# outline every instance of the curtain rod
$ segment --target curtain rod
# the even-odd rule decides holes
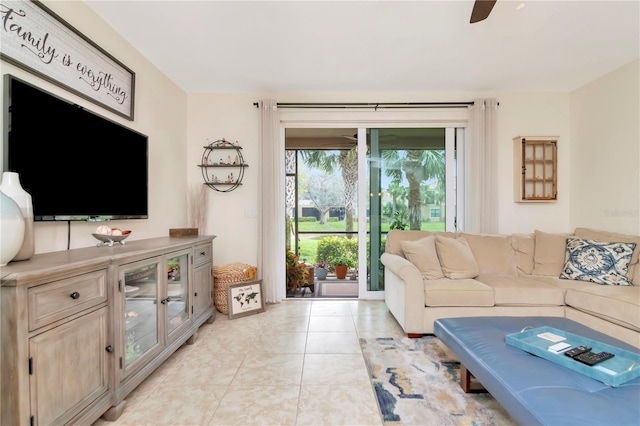
[[[380,102],[382,103],[277,103],[277,107],[288,108],[372,108],[376,109],[383,108],[431,108],[440,107],[453,108],[466,107],[474,104],[474,102],[408,102],[386,103]]]
[[[276,103],[277,107],[282,108],[355,108],[373,108],[376,110],[380,108],[449,108],[461,108],[474,105],[473,101],[469,102],[399,102],[395,103],[391,102],[381,103]],[[259,103],[255,102],[254,105],[259,108]]]

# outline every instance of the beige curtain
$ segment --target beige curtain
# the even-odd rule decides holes
[[[498,214],[497,143],[496,139],[497,123],[497,112],[498,104],[496,99],[491,98],[487,99],[475,99],[473,106],[469,107],[469,123],[467,135],[465,139],[465,153],[467,164],[465,183],[466,200],[465,207],[465,231],[483,233],[498,233]]]
[[[262,278],[263,284],[264,299],[266,303],[278,303],[286,297],[285,288],[285,230],[284,207],[285,188],[284,159],[284,149],[276,100],[266,99],[260,102],[261,116],[261,134],[259,174],[260,178],[259,199],[259,233],[258,262],[259,274]]]

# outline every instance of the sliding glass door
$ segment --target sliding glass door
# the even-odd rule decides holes
[[[456,147],[462,145],[463,129],[427,128],[381,128],[377,129],[361,129],[363,136],[359,143],[365,143],[366,157],[366,197],[367,206],[366,255],[368,278],[361,288],[361,292],[368,293],[384,290],[383,266],[379,260],[385,246],[387,233],[391,230],[421,230],[434,231],[455,230],[459,208],[457,192],[462,190],[457,170]]]
[[[329,264],[330,280],[319,282],[314,270],[310,268],[311,277],[304,292],[299,292],[298,296],[333,296],[329,289],[332,285],[339,296],[379,299],[384,297],[384,276],[380,257],[385,250],[386,236],[391,229],[406,230],[453,231],[462,219],[462,146],[464,138],[464,128],[366,128],[354,129],[298,128],[286,130],[286,247],[311,267],[320,262],[328,261],[339,252],[352,260],[347,279],[354,284],[335,282],[334,266]]]
[[[358,161],[357,140],[354,135],[356,129],[293,129],[286,132],[286,222],[287,226],[286,249],[308,266],[308,281],[300,288],[294,285],[287,289],[287,297],[358,297],[358,226],[357,213]],[[347,268],[344,276],[337,265],[340,259]]]

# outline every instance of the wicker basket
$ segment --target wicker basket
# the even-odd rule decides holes
[[[214,304],[217,310],[223,314],[228,314],[228,286],[232,284],[238,283],[254,279],[256,275],[256,267],[243,263],[233,263],[222,265],[213,265],[214,297]]]

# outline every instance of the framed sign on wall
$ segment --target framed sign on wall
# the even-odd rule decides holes
[[[112,112],[130,120],[134,120],[134,97],[135,73],[112,56],[38,1],[18,1],[0,0],[0,56],[5,60],[69,91],[99,105]]]

